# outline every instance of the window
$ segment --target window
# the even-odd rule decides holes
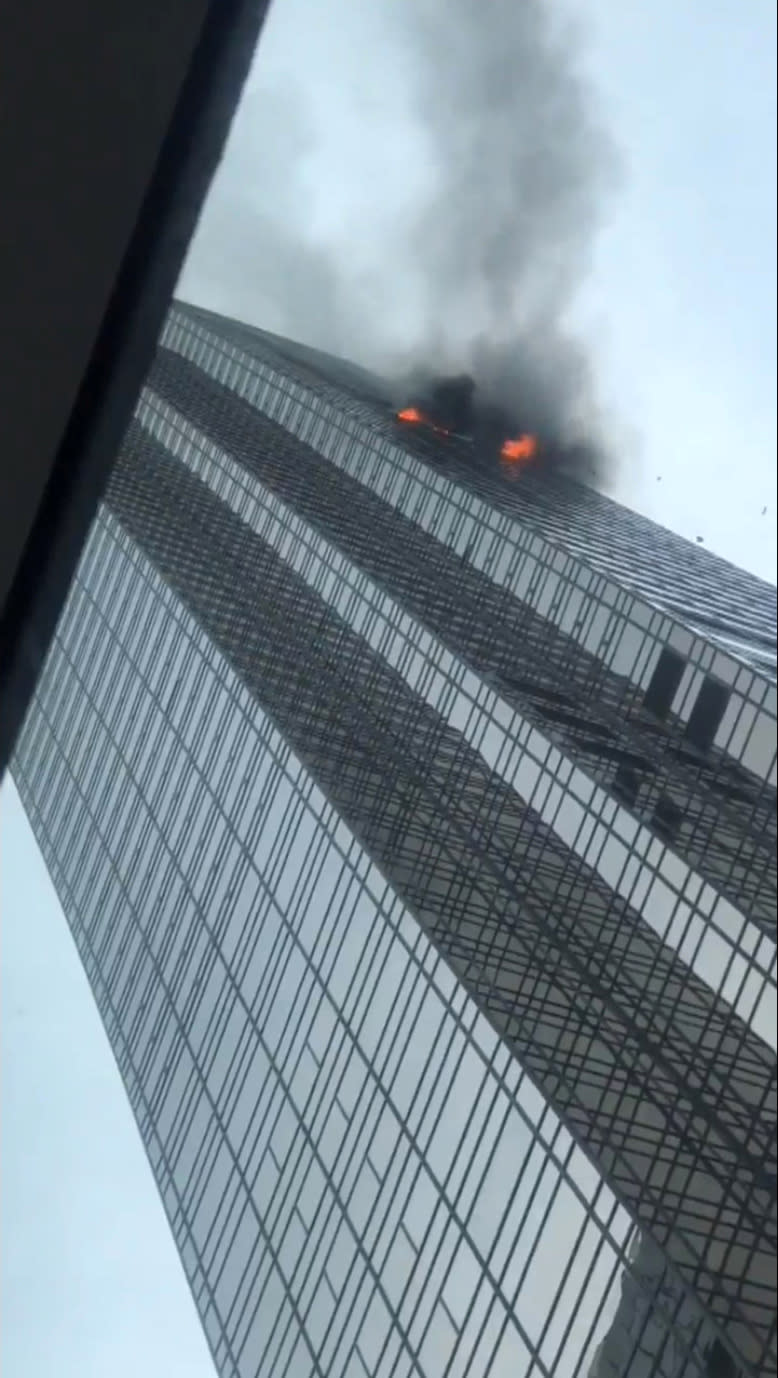
[[[702,751],[708,751],[712,746],[729,702],[730,691],[725,685],[707,676],[699,692],[686,728],[686,737]]]
[[[658,718],[664,720],[669,713],[685,669],[685,660],[680,654],[671,648],[665,646],[661,651],[651,679],[645,693],[644,700],[645,707]]]
[[[640,776],[634,767],[622,764],[617,769],[612,785],[613,794],[624,804],[628,807],[633,807],[636,802],[640,786]]]
[[[711,1378],[736,1378],[737,1370],[735,1362],[717,1338],[708,1348],[706,1355],[706,1374]]]
[[[677,836],[683,816],[683,809],[675,803],[673,799],[666,795],[662,795],[658,801],[653,816],[652,821],[655,831],[667,842],[672,842]]]

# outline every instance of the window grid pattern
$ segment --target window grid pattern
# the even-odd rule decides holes
[[[451,453],[456,472],[466,485],[473,481],[488,495],[490,502],[515,515],[558,544],[576,551],[580,557],[685,620],[694,616],[700,634],[720,639],[724,650],[749,651],[775,676],[776,615],[775,592],[770,586],[592,490],[551,475],[512,490],[480,473],[474,477],[472,454],[455,445],[444,452]],[[386,385],[335,359],[269,336],[263,332],[179,304],[171,315],[171,327],[178,320],[190,331],[197,323],[211,334],[221,351],[239,349],[256,361],[276,364],[280,355],[289,374],[338,405],[346,392],[366,423],[389,437],[395,433],[386,423]],[[426,459],[441,462],[441,444],[422,433],[404,430],[408,445]],[[375,415],[377,400],[384,402],[379,415]]]
[[[670,871],[663,856],[659,865],[648,866],[635,829],[623,828],[625,815],[605,813],[608,801],[577,768],[569,769],[552,745],[460,665],[452,676],[453,657],[376,584],[267,489],[179,414],[146,393],[138,410],[142,425],[199,476],[226,505],[286,559],[334,610],[368,638],[372,646],[400,672],[413,691],[423,697],[527,803],[532,803],[565,846],[572,846],[622,898],[635,907],[660,936],[775,1048],[775,946],[742,918],[735,928],[720,925],[717,905],[711,910],[699,877]],[[449,689],[441,692],[440,669],[446,665]],[[370,626],[362,629],[362,614],[369,605]],[[160,462],[165,463],[165,450],[156,449]],[[625,865],[628,842],[632,851]]]
[[[664,1263],[665,1301],[622,1320],[618,1300],[631,1228],[628,1216],[426,939],[230,668],[112,519],[104,514],[93,536],[19,747],[15,771],[113,1042],[220,1372],[227,1374],[386,1373],[449,1374],[585,1373],[616,1320],[625,1364],[649,1347],[657,1374],[702,1374],[711,1333]],[[241,864],[212,863],[200,836],[192,864],[172,826],[187,834],[219,814]],[[286,903],[274,871],[305,824],[319,839]],[[91,788],[69,749],[84,723],[102,761]],[[260,870],[252,842],[260,799],[280,819]],[[184,697],[172,713],[167,692],[177,666],[185,669]],[[117,709],[131,680],[134,707],[115,731]],[[534,1263],[543,1280],[561,1252],[560,1283],[539,1288]],[[242,760],[264,771],[263,783],[232,769]],[[111,804],[91,790],[105,776]]]
[[[162,350],[83,560],[17,753],[13,770],[77,941],[121,1069],[220,1373],[228,1374],[489,1374],[693,1375],[775,1371],[775,1061],[757,1017],[774,982],[774,945],[755,926],[767,920],[748,874],[765,851],[755,820],[774,823],[774,702],[766,680],[689,635],[596,576],[569,611],[579,563],[525,530],[518,570],[505,557],[517,523],[493,504],[496,525],[477,532],[473,495],[423,466],[391,463],[365,436],[366,405],[300,367],[259,364],[173,313],[165,339],[206,373]],[[658,783],[685,792],[686,832],[654,853],[653,906],[634,883],[637,825],[615,851],[617,775],[603,750],[588,750],[548,698],[563,677],[590,726],[607,727],[622,754],[655,744]],[[716,905],[694,931],[686,907],[686,936],[654,922],[668,865],[686,858]],[[687,663],[667,722],[649,722],[642,699],[663,644],[681,647]],[[687,728],[709,673],[727,685],[730,700],[711,746],[690,747]],[[496,628],[526,645],[519,688],[492,645]],[[715,925],[729,941],[714,980],[694,966]],[[576,779],[591,782],[573,835],[559,825]],[[351,418],[349,448],[333,458],[330,402]],[[531,763],[543,730],[546,743],[534,786],[517,790],[518,765]],[[588,826],[608,834],[599,862],[579,842]],[[742,874],[711,858],[728,835]]]
[[[253,532],[197,481],[148,442],[136,450],[131,444],[114,477],[110,503],[248,683],[467,986],[592,1153],[607,1167],[609,1179],[662,1244],[748,1357],[773,1343],[774,1316],[769,1279],[774,1263],[774,1225],[769,1162],[774,1154],[775,1058],[648,933],[625,921],[606,886],[490,773],[464,741],[373,652],[365,635],[354,634]],[[161,513],[178,513],[175,536]],[[737,1245],[732,1235],[732,1211],[738,1218]]]
[[[754,667],[775,677],[776,649],[776,590],[752,576],[589,489],[552,475],[510,487],[483,474],[473,474],[471,456],[455,443],[445,447],[445,456],[459,480],[485,493],[489,504],[500,508],[550,541],[577,554],[581,560],[690,624],[727,651],[753,658]],[[241,353],[250,364],[274,368],[279,351],[263,334],[176,304],[171,314],[164,341],[207,343],[219,355],[218,370],[226,382]],[[334,385],[321,370],[314,371],[286,355],[283,365],[291,398],[306,389],[360,419],[362,425],[393,439],[395,431],[388,419],[342,378]],[[424,459],[442,462],[441,444],[419,432],[403,431],[404,445]]]
[[[626,679],[620,679],[527,604],[510,597],[444,545],[429,542],[414,523],[389,509],[368,489],[348,477],[220,385],[204,379],[195,385],[190,364],[170,354],[160,357],[149,381],[155,392],[186,413],[188,420],[224,445],[230,453],[391,592],[411,612],[442,637],[453,651],[533,720],[563,750],[572,755],[597,782],[616,792],[625,767],[635,772],[640,784],[631,811],[649,828],[657,827],[657,810],[671,802],[681,815],[672,837],[674,848],[730,901],[774,933],[777,898],[775,790],[763,787],[720,753],[716,761],[688,746],[679,730],[652,717]],[[635,662],[645,657],[647,633],[635,639]],[[624,712],[627,698],[633,699],[631,715]]]
[[[378,494],[384,502],[408,516],[436,541],[449,544],[460,557],[559,627],[622,677],[633,676],[637,686],[645,691],[663,647],[672,646],[688,660],[672,709],[686,725],[709,671],[733,687],[729,706],[715,738],[715,746],[775,788],[776,778],[776,713],[778,705],[774,683],[750,671],[703,640],[591,569],[576,552],[573,565],[575,587],[568,593],[573,574],[565,573],[572,552],[552,546],[528,524],[520,525],[486,498],[437,471],[430,451],[430,463],[418,463],[405,449],[373,436],[356,406],[344,399],[340,408],[272,367],[255,360],[190,324],[182,325],[175,311],[164,333],[166,344],[315,448],[332,463]],[[634,640],[648,630],[654,639],[654,653],[636,659]]]

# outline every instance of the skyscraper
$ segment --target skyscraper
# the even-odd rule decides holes
[[[14,774],[99,1003],[220,1373],[228,1375],[706,1374],[775,1371],[776,721],[774,590],[561,476],[529,472],[514,486],[475,468],[464,442],[399,431],[378,383],[354,367],[182,305],[174,305],[15,755]]]

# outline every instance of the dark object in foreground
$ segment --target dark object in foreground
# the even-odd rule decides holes
[[[4,93],[0,153],[4,192],[0,284],[4,321],[2,440],[3,538],[0,557],[0,776],[8,764],[105,484],[154,352],[163,321],[253,57],[269,0],[163,0],[162,5],[124,1],[102,8],[81,0],[68,8],[66,25],[34,1],[6,25],[6,41],[0,48],[0,87]]]

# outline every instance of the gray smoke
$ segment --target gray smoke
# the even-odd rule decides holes
[[[354,214],[318,232],[310,227],[332,181],[361,175],[312,111],[301,89],[262,86],[262,46],[255,66],[259,84],[245,101],[195,249],[199,279],[210,264],[211,304],[388,374],[471,372],[480,394],[505,407],[559,452],[586,442],[591,457],[603,459],[603,422],[598,413],[587,348],[570,330],[569,314],[586,275],[616,166],[613,149],[598,123],[584,78],[578,36],[551,0],[398,0],[387,12],[385,40],[374,53],[353,53],[354,73],[367,67],[374,90],[392,82],[402,93],[404,122],[415,131],[418,156],[411,197],[396,176],[378,175],[371,188],[369,223],[362,232]],[[379,169],[391,134],[365,102],[354,96],[354,127],[363,146],[372,144]],[[332,7],[332,35],[343,31],[337,11],[348,8],[348,0]]]
[[[407,245],[427,285],[430,340],[438,339],[442,357],[454,367],[469,369],[483,389],[556,448],[588,441],[592,463],[600,426],[587,350],[567,329],[567,318],[577,290],[588,273],[605,195],[613,184],[615,157],[607,137],[595,121],[593,100],[580,73],[580,48],[574,31],[562,22],[559,9],[540,0],[495,0],[478,7],[469,0],[403,0],[403,19],[418,59],[417,103],[434,160],[434,196],[421,208]]]

